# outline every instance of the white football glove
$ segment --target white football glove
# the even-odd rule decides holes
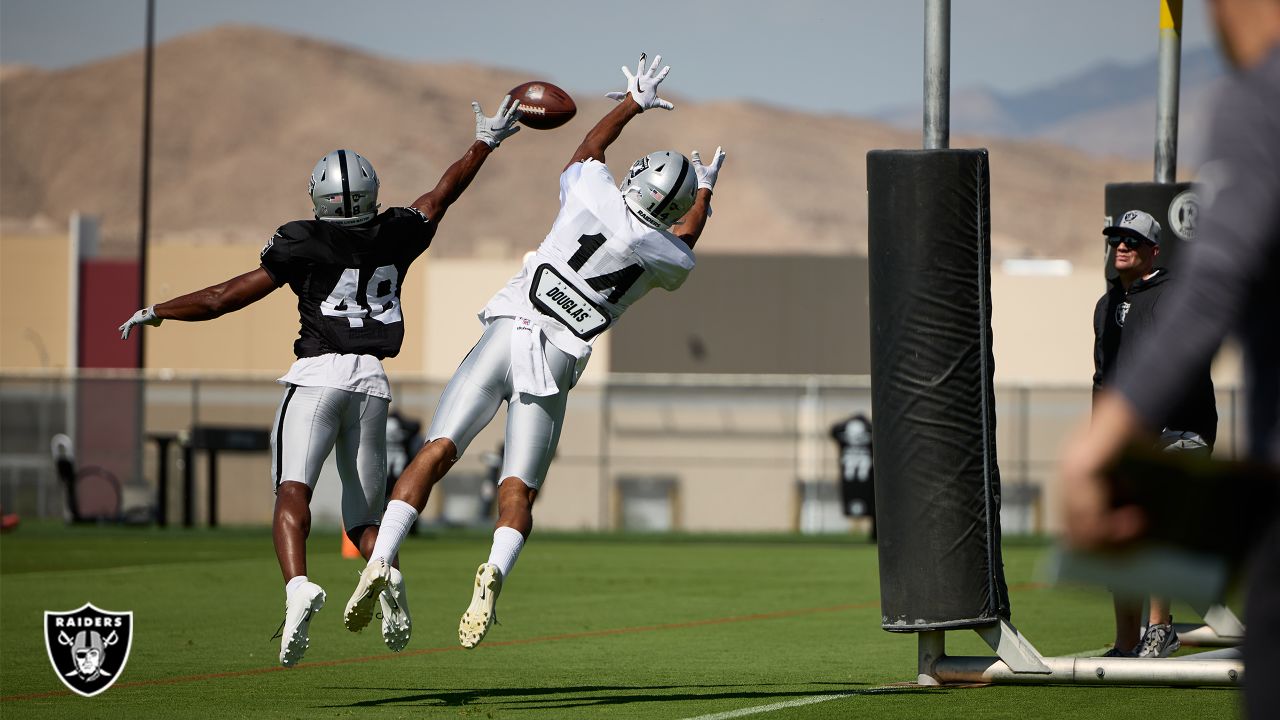
[[[162,319],[157,317],[154,311],[154,305],[138,311],[128,320],[118,328],[121,332],[121,340],[127,340],[134,326],[140,325],[158,326],[162,323]]]
[[[670,66],[664,66],[658,71],[661,60],[661,55],[655,56],[651,65],[647,71],[644,67],[646,54],[642,52],[637,68],[637,72],[634,76],[627,67],[623,66],[622,70],[627,79],[627,91],[606,93],[606,97],[620,102],[629,94],[636,103],[640,106],[641,112],[654,107],[670,110],[675,109],[673,104],[657,96],[657,87],[665,78],[670,70]]]
[[[516,123],[521,116],[519,102],[512,102],[511,95],[506,95],[494,116],[488,118],[484,115],[478,102],[473,101],[472,105],[476,119],[476,139],[482,141],[491,148],[496,148],[502,140],[518,132],[520,128]]]
[[[718,146],[713,159],[710,165],[704,165],[698,151],[694,150],[691,154],[691,160],[697,176],[698,188],[712,190],[715,184],[721,167],[727,154]]]

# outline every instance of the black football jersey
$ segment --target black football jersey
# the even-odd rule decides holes
[[[400,292],[410,264],[430,246],[437,225],[414,208],[390,208],[366,224],[346,227],[319,220],[294,221],[280,227],[261,252],[261,265],[279,286],[287,284],[298,297],[300,332],[293,349],[298,358],[313,357],[328,353],[367,354],[381,359],[398,355],[405,334]]]

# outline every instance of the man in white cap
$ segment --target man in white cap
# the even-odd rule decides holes
[[[1170,284],[1170,271],[1155,266],[1160,252],[1160,224],[1149,214],[1139,210],[1129,210],[1121,215],[1119,222],[1104,229],[1108,245],[1113,248],[1116,277],[1094,309],[1094,364],[1093,389],[1096,397],[1120,369],[1128,365],[1140,338],[1150,334],[1156,323],[1161,297]],[[1180,644],[1173,629],[1168,598],[1151,596],[1147,630],[1139,637],[1143,598],[1117,594],[1114,599],[1116,627],[1115,642],[1107,657],[1165,657],[1179,649]],[[1210,454],[1216,435],[1217,417],[1214,393],[1208,364],[1197,374],[1193,391],[1155,430],[1160,430],[1159,447],[1169,452],[1182,451]]]

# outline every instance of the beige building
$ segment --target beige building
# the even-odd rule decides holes
[[[703,254],[698,269],[678,293],[653,292],[597,343],[583,383],[602,383],[606,372],[659,372],[868,374],[866,259],[852,256],[730,256]],[[1091,309],[1105,287],[1099,269],[1087,268],[1065,275],[1013,275],[995,267],[992,273],[993,317],[997,383],[1087,384],[1092,372]],[[475,312],[519,267],[519,259],[434,259],[429,252],[414,266],[402,292],[408,330],[401,355],[386,361],[387,371],[396,379],[446,380],[478,336]],[[71,348],[70,251],[66,236],[6,236],[0,237],[0,370],[66,369]],[[281,373],[293,359],[291,348],[297,325],[294,295],[283,289],[246,310],[211,323],[170,323],[148,334],[146,364],[151,370],[225,375]],[[244,246],[162,244],[150,251],[149,295],[155,302],[224,280],[257,267],[256,250]],[[39,313],[32,313],[33,297],[40,297]],[[1228,369],[1220,379],[1231,381],[1235,372]]]
[[[561,446],[538,510],[540,527],[601,529],[627,527],[728,531],[848,530],[833,500],[836,461],[829,426],[852,412],[870,413],[865,257],[731,256],[704,254],[685,287],[673,295],[656,291],[597,342],[591,363],[572,399]],[[1092,354],[1091,311],[1103,288],[1100,268],[1059,275],[1011,275],[996,267],[992,277],[1000,455],[1005,485],[1027,488],[1006,510],[1006,521],[1027,530],[1052,530],[1056,497],[1046,484],[1061,435],[1088,412]],[[294,296],[285,289],[241,312],[207,323],[169,323],[147,331],[147,432],[182,432],[195,423],[269,427],[281,394],[273,380],[289,365],[297,321]],[[403,352],[385,363],[396,391],[395,411],[428,422],[439,390],[479,335],[475,312],[518,267],[519,259],[433,259],[429,252],[412,270],[402,290],[407,329]],[[32,379],[65,373],[71,352],[71,254],[66,236],[5,236],[0,241],[0,373],[6,401],[31,394]],[[215,283],[257,267],[256,249],[243,246],[165,244],[151,250],[148,295],[154,302]],[[268,457],[262,453],[220,456],[219,518],[225,523],[266,523],[271,511]],[[484,452],[497,450],[503,429],[500,416],[476,441],[426,515],[458,523],[474,518]],[[316,497],[317,523],[337,523],[337,481],[330,467]],[[6,467],[39,468],[45,452],[38,428],[28,453],[5,452]],[[1234,442],[1233,408],[1221,407],[1220,448]],[[1218,380],[1225,401],[1239,371],[1229,362],[1220,364]],[[154,483],[158,460],[149,446],[144,459],[144,479]],[[147,503],[150,491],[143,485],[132,492]],[[205,463],[197,459],[198,483],[205,482]],[[176,494],[170,501],[171,518],[179,514]],[[727,503],[725,498],[751,498],[747,503]],[[6,423],[25,421],[6,411]]]

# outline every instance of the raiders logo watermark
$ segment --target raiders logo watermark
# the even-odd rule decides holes
[[[118,679],[126,664],[131,647],[133,613],[105,611],[87,603],[76,610],[61,612],[45,611],[44,633],[46,647],[52,665],[58,677],[69,689],[85,697],[92,697],[106,690]]]

